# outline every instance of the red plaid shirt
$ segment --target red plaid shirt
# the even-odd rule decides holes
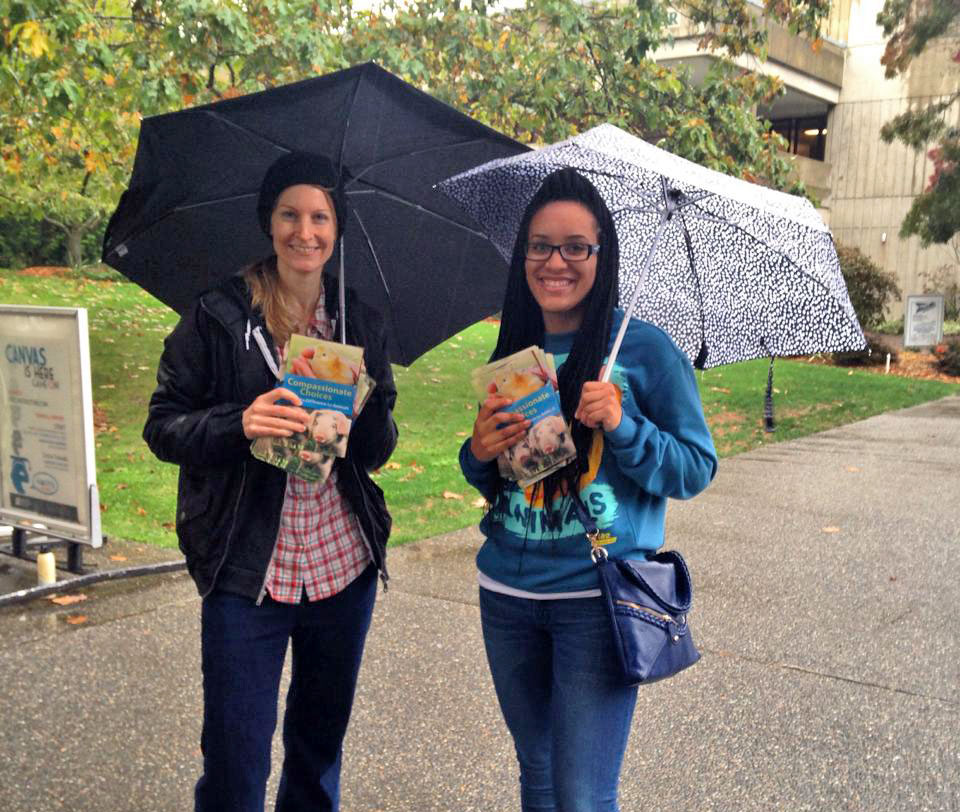
[[[372,559],[361,534],[357,518],[337,487],[337,474],[334,469],[323,483],[314,483],[292,476],[288,476],[278,535],[265,582],[266,589],[274,600],[285,603],[299,603],[305,589],[309,601],[314,601],[329,597],[341,591],[365,570]],[[325,313],[322,289],[316,311],[306,335],[328,339],[333,336],[334,325]],[[281,364],[285,350],[280,350]]]

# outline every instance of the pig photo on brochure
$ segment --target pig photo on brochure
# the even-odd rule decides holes
[[[518,482],[521,487],[526,488],[566,465],[576,454],[568,426],[561,410],[554,358],[538,347],[532,346],[507,357],[473,370],[471,382],[482,401],[492,394],[499,394],[514,400],[505,410],[521,414],[531,421],[531,426],[522,440],[496,458],[501,476]]]

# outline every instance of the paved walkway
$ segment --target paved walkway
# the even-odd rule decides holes
[[[724,460],[715,484],[698,499],[670,505],[669,545],[683,550],[694,574],[696,593],[692,623],[704,656],[700,664],[677,678],[642,689],[622,783],[622,810],[960,810],[960,397],[953,397]],[[45,601],[1,611],[0,807],[7,812],[59,810],[188,810],[199,761],[198,600],[184,574],[88,587],[86,602],[61,608]],[[392,588],[379,598],[347,744],[343,794],[343,812],[497,812],[517,809],[516,770],[510,742],[495,705],[482,653],[472,558],[479,541],[471,529],[391,551]],[[66,619],[79,612],[88,620],[71,626]]]

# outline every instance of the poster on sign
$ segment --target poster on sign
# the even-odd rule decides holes
[[[0,305],[0,494],[0,523],[42,532],[50,536],[100,547],[102,541],[94,452],[93,411],[86,309]]]

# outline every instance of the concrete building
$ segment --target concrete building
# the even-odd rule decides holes
[[[932,172],[930,159],[898,142],[888,145],[880,139],[880,126],[913,105],[924,104],[955,89],[959,75],[950,59],[949,43],[932,43],[912,64],[906,77],[886,80],[880,60],[886,43],[876,18],[883,0],[836,0],[820,48],[815,52],[809,40],[791,35],[784,27],[769,26],[769,55],[766,64],[748,57],[741,60],[743,67],[780,77],[787,92],[768,109],[759,110],[788,141],[798,176],[820,197],[823,215],[838,244],[855,246],[897,277],[904,296],[960,284],[960,242],[921,249],[919,238],[900,239],[900,225],[914,198],[923,191]],[[697,33],[680,17],[673,25],[674,45],[654,54],[658,61],[687,63],[695,76],[704,74],[711,56],[697,50]],[[893,308],[892,316],[902,315],[902,302]]]

